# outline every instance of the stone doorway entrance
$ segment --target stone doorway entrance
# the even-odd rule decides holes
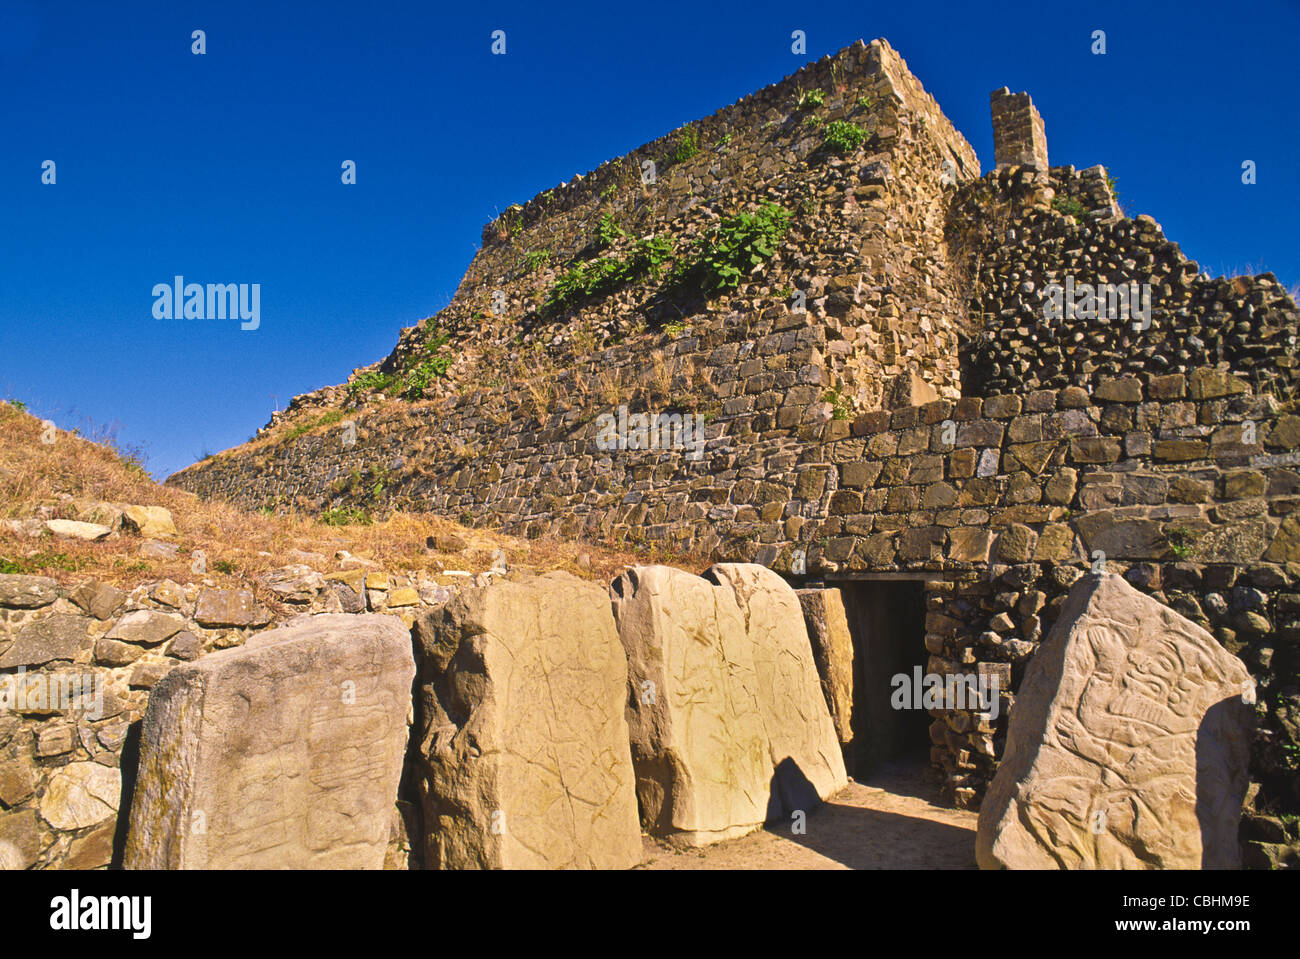
[[[923,709],[895,709],[891,702],[896,687],[890,682],[898,673],[907,676],[910,684],[916,667],[925,668],[928,657],[924,646],[925,592],[924,581],[904,579],[838,581],[854,647],[853,742],[846,751],[847,772],[859,782],[869,781],[871,774],[886,763],[929,764],[929,716]]]

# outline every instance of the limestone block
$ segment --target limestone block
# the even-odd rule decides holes
[[[799,599],[793,588],[771,569],[755,564],[723,564],[713,565],[706,576],[733,589],[746,624],[759,682],[759,704],[766,726],[771,759],[777,773],[782,801],[780,810],[769,804],[769,820],[800,810],[807,811],[847,786],[847,775],[830,713],[825,703]]]
[[[605,589],[556,571],[541,577],[462,589],[456,599],[416,621],[415,636],[421,654],[420,681],[421,735],[418,760],[426,828],[426,862],[441,868],[629,868],[641,860],[641,843],[625,709],[628,670]]]
[[[798,808],[806,811],[844,786],[847,780],[830,713],[822,693],[797,595],[779,576],[764,567],[747,564],[719,564],[704,579],[670,567],[635,567],[612,584],[615,614],[629,663],[629,721],[643,823],[650,831],[680,845],[698,846],[745,834]]]
[[[854,651],[840,589],[799,589],[797,593],[802,608],[824,697],[826,701],[840,742],[847,743],[852,742],[853,665]]]
[[[405,753],[411,686],[415,671],[409,634],[395,618],[383,616],[336,614],[314,617],[303,623],[254,635],[245,645],[175,667],[153,688],[143,724],[140,759],[125,857],[126,868],[381,868]]]
[[[148,506],[128,505],[123,508],[121,524],[123,529],[140,536],[150,538],[170,537],[176,535],[176,530],[171,513],[165,508],[157,506]]]
[[[1091,574],[1074,584],[1053,630],[1029,664],[1012,713],[1004,756],[980,810],[976,855],[983,868],[1236,868],[1239,864],[1237,833],[1245,791],[1253,717],[1253,686],[1245,667],[1206,631],[1138,591],[1116,574]]]

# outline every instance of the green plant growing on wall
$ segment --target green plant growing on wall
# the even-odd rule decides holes
[[[551,252],[549,248],[543,248],[539,250],[529,251],[524,258],[524,265],[526,273],[531,273],[535,272],[548,264],[551,256]]]
[[[1051,205],[1054,210],[1059,213],[1080,218],[1084,217],[1087,211],[1079,201],[1072,197],[1058,195],[1053,198]]]
[[[1165,535],[1171,551],[1180,558],[1186,558],[1192,554],[1195,541],[1195,534],[1193,530],[1182,526],[1167,528]]]
[[[626,232],[621,228],[611,212],[606,212],[600,218],[597,228],[597,249],[607,249],[619,240],[627,236]]]
[[[333,410],[325,413],[304,424],[295,427],[285,436],[285,440],[292,440],[304,434],[321,426],[333,424],[342,420],[344,413],[340,410]]]
[[[756,267],[772,257],[790,225],[793,213],[776,203],[766,203],[757,212],[736,214],[725,219],[699,241],[692,255],[675,274],[675,281],[685,287],[691,287],[709,296],[735,289],[743,276],[753,272]]]
[[[522,230],[523,208],[517,204],[512,204],[505,212],[498,217],[495,227],[495,231],[499,239],[503,241],[516,235]]]
[[[328,526],[371,525],[373,520],[370,514],[366,511],[357,507],[332,507],[323,511],[320,516],[321,522]]]
[[[826,126],[824,145],[828,150],[841,155],[845,155],[857,149],[863,143],[866,135],[864,129],[851,122],[837,119]]]
[[[699,152],[698,134],[693,126],[687,126],[678,136],[668,158],[668,162],[674,164],[683,162],[692,158]]]
[[[818,88],[806,91],[801,91],[797,99],[797,109],[810,109],[820,107],[824,104],[826,93]]]
[[[553,316],[566,311],[586,299],[607,295],[627,285],[649,277],[658,278],[664,265],[673,254],[673,241],[667,237],[648,237],[637,240],[625,257],[612,255],[579,264],[557,277],[542,308],[543,315]]]
[[[425,342],[420,359],[413,365],[402,380],[401,389],[402,395],[409,400],[419,399],[433,381],[446,375],[453,362],[453,358],[440,352],[449,341],[450,337],[448,333],[437,333]]]
[[[869,95],[861,95],[857,101],[857,106],[860,108],[870,110],[873,104],[873,98]]]
[[[396,378],[390,374],[385,374],[377,370],[373,370],[362,374],[348,385],[348,394],[350,398],[364,392],[387,392],[395,383]]]
[[[832,407],[832,420],[847,420],[851,418],[853,410],[851,401],[836,389],[830,389],[824,394],[823,401],[830,403]]]
[[[637,240],[624,263],[625,275],[621,278],[624,283],[635,281],[648,276],[657,279],[662,275],[663,268],[672,255],[674,247],[673,241],[668,237],[648,237]]]

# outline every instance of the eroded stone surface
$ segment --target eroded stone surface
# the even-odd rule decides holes
[[[1253,710],[1242,698],[1253,699],[1253,684],[1244,666],[1198,626],[1128,585],[1119,575],[1088,575],[1074,585],[1053,630],[1028,666],[1011,718],[1005,754],[981,808],[976,849],[984,868],[1237,868],[1240,862],[1237,835],[1246,785]]]
[[[50,577],[15,574],[0,574],[0,607],[27,609],[34,609],[49,605],[57,599],[59,591],[58,582]]]
[[[669,567],[635,567],[612,585],[613,605],[629,663],[629,721],[643,822],[649,831],[679,845],[702,845],[745,834],[798,808],[805,809],[842,787],[847,781],[834,729],[820,687],[797,595],[775,574],[760,566],[723,564],[710,569],[711,580]]]
[[[56,829],[67,830],[78,829],[99,823],[115,815],[119,804],[121,788],[121,775],[118,769],[91,762],[76,762],[61,768],[52,775],[40,803],[40,812],[43,819]]]
[[[759,564],[715,564],[705,576],[733,589],[744,619],[758,677],[759,707],[762,714],[780,796],[769,797],[768,818],[787,817],[797,809],[806,812],[847,785],[847,775],[832,719],[823,695],[798,595],[777,573]]]
[[[89,620],[79,615],[64,613],[56,613],[30,623],[18,630],[13,644],[0,659],[0,670],[19,666],[35,667],[58,661],[72,661],[79,651],[89,644]]]
[[[840,743],[849,743],[852,739],[853,664],[854,650],[842,598],[838,588],[797,590],[823,691]]]
[[[393,617],[339,615],[316,616],[305,623],[257,634],[243,647],[217,653],[175,668],[153,688],[143,725],[140,762],[125,859],[127,868],[381,868],[406,745],[410,689],[415,670],[408,632]]]
[[[641,845],[625,711],[627,670],[605,590],[562,572],[531,579],[465,589],[456,600],[418,621],[415,634],[421,649],[422,785],[429,865],[446,868],[496,868],[629,867],[640,861]]]

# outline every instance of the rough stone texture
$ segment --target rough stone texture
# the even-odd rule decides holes
[[[39,837],[35,811],[29,810],[21,810],[8,813],[0,812],[0,871],[26,869],[35,862],[39,851]]]
[[[61,768],[50,779],[40,803],[40,816],[56,829],[71,830],[97,824],[115,815],[118,807],[121,789],[121,775],[118,769],[90,762],[76,762]]]
[[[769,818],[787,816],[796,809],[806,812],[847,785],[847,776],[835,729],[821,687],[798,595],[780,575],[758,564],[715,564],[705,576],[733,590],[744,620],[758,680],[759,706],[767,733],[770,756],[776,772],[780,809],[769,808]]]
[[[1046,174],[1048,168],[1048,154],[1043,120],[1027,93],[1012,93],[1004,87],[990,94],[990,101],[994,132],[995,160],[999,170],[1010,166],[1029,166]]]
[[[416,638],[421,650],[420,700],[422,733],[419,750],[429,866],[445,868],[627,868],[639,862],[642,853],[624,702],[627,694],[627,668],[605,591],[562,572],[467,589],[455,600],[417,622]]]
[[[200,593],[194,618],[202,626],[247,626],[253,623],[256,616],[253,595],[249,590],[222,590],[208,589]]]
[[[23,626],[17,631],[13,644],[0,658],[0,670],[19,666],[34,667],[57,661],[71,661],[89,642],[88,629],[89,621],[78,615],[67,613],[57,613]]]
[[[128,505],[123,508],[121,524],[123,529],[134,534],[149,538],[168,537],[176,535],[176,531],[171,513],[166,508],[155,506],[146,506]]]
[[[10,574],[0,574],[0,607],[20,609],[33,609],[47,606],[54,602],[58,595],[58,582],[50,577]]]
[[[93,541],[99,541],[109,536],[113,532],[110,527],[99,524],[60,519],[46,520],[45,526],[54,537]]]
[[[840,590],[833,588],[797,590],[823,691],[840,743],[846,744],[852,741],[853,667],[854,649]]]
[[[65,867],[74,870],[85,870],[101,868],[109,865],[112,857],[115,832],[115,823],[109,823],[73,841],[70,846]]]
[[[796,809],[806,810],[842,787],[847,780],[834,729],[821,691],[797,595],[774,572],[758,566],[722,564],[709,571],[713,582],[670,567],[635,567],[612,585],[614,610],[629,663],[629,722],[643,824],[649,831],[680,845],[703,845],[749,832]]]
[[[147,647],[156,646],[177,634],[185,625],[184,619],[178,616],[147,610],[137,610],[128,613],[121,617],[106,635],[105,639]]]
[[[127,593],[113,586],[94,580],[89,580],[68,594],[69,600],[96,619],[107,620],[113,616],[127,599]]]
[[[1240,865],[1237,834],[1246,787],[1253,710],[1254,684],[1244,666],[1200,627],[1139,593],[1116,574],[1088,575],[1073,587],[1054,629],[1030,665],[1018,694],[1004,757],[981,808],[976,855],[984,868],[1234,868]]]
[[[408,632],[393,617],[338,614],[255,635],[244,648],[223,651],[173,669],[153,691],[143,725],[140,761],[125,858],[127,868],[382,868],[406,745],[410,689],[415,670]]]

